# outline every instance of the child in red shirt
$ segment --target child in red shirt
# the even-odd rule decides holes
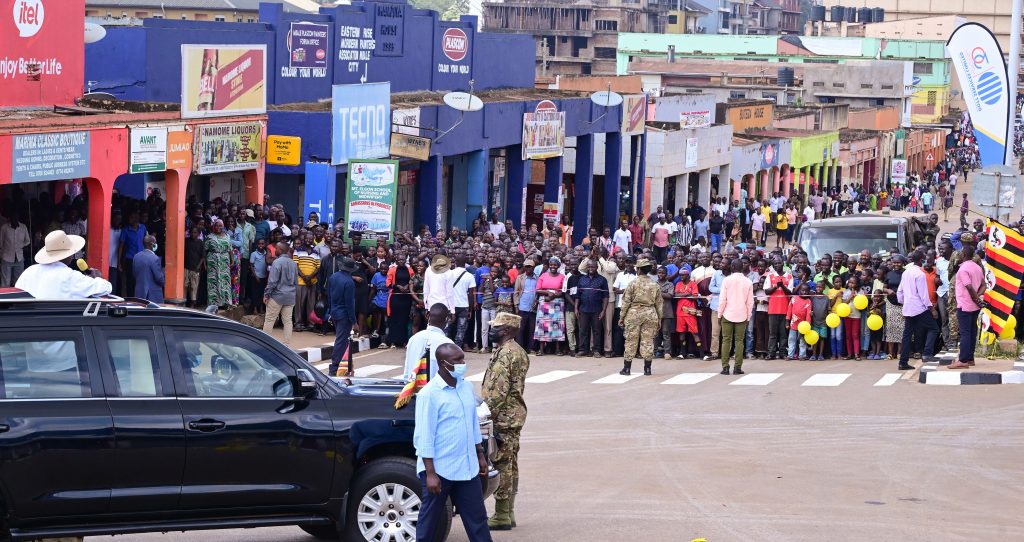
[[[811,322],[812,306],[810,299],[807,297],[809,293],[809,287],[807,282],[801,282],[797,288],[797,295],[793,296],[787,310],[787,321],[789,324],[789,337],[788,344],[789,360],[797,360],[797,348],[799,344],[800,359],[807,360],[807,345],[798,329],[801,322]]]

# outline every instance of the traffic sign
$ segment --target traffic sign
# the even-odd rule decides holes
[[[927,161],[931,162],[932,161],[934,160],[933,154],[929,152],[926,157]]]

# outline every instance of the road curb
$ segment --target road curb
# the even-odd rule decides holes
[[[296,349],[295,351],[305,360],[310,363],[315,363],[330,359],[333,352],[333,343],[326,343],[318,346]]]
[[[930,385],[985,385],[1008,384],[1024,384],[1024,362],[1014,362],[1014,369],[1009,371],[995,372],[973,372],[969,370],[960,371],[942,370],[941,367],[950,365],[956,357],[956,353],[945,353],[938,356],[938,361],[925,363],[920,370],[918,379],[919,383]]]

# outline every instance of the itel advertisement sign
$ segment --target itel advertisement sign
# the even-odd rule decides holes
[[[0,95],[0,106],[68,105],[82,95],[84,72],[84,0],[0,0]]]
[[[456,26],[443,27],[434,49],[434,63],[436,67],[435,83],[440,83],[442,89],[467,89],[471,74],[472,50],[472,27],[463,28]]]

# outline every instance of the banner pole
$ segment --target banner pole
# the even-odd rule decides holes
[[[1009,93],[1008,97],[1010,104],[1008,118],[1008,139],[1006,143],[1005,166],[1014,167],[1015,158],[1014,153],[1015,119],[1017,112],[1017,97],[1020,66],[1022,21],[1022,8],[1024,8],[1024,0],[1013,0],[1011,23],[1011,29],[1009,49],[1009,56],[1007,64],[1007,74]]]

